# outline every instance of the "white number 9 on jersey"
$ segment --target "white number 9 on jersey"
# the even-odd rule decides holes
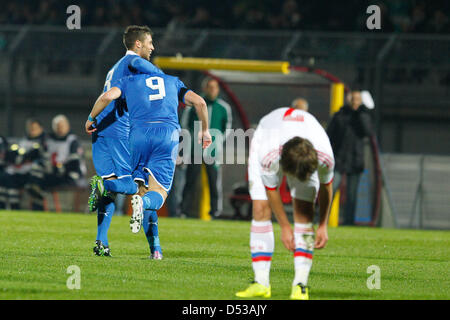
[[[105,92],[109,90],[111,87],[111,83],[112,77],[114,73],[115,69],[113,69],[115,68],[111,69],[108,73],[106,77],[106,80],[104,86],[104,90]]]
[[[164,79],[160,77],[150,77],[146,79],[146,86],[150,88],[158,91],[158,93],[149,95],[149,100],[152,101],[162,99],[166,96],[165,88],[164,83]],[[156,81],[156,84],[153,82]]]

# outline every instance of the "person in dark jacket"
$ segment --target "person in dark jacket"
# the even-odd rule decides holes
[[[8,144],[4,139],[0,152],[0,166],[4,168],[0,171],[0,209],[5,209],[9,206],[10,210],[18,210],[22,208],[21,189],[28,189],[28,183],[30,179],[30,174],[32,167],[41,164],[46,150],[46,135],[42,125],[37,119],[28,119],[25,126],[26,132],[26,136],[20,139],[11,139]]]
[[[357,189],[360,177],[364,169],[364,138],[372,135],[372,122],[370,110],[362,103],[361,92],[357,90],[353,90],[350,96],[350,103],[343,106],[332,118],[328,126],[327,131],[332,147],[335,158],[335,169],[334,188],[333,193],[335,193],[340,184],[342,175],[346,175],[347,180],[346,187],[346,201],[344,211],[344,216],[343,225],[354,225],[356,203]]]
[[[81,147],[77,136],[70,131],[70,124],[68,118],[63,115],[58,115],[52,119],[52,131],[47,140],[47,153],[44,166],[33,166],[31,173],[30,183],[32,210],[43,210],[44,192],[60,186],[75,186],[81,182],[86,172],[85,164],[83,160],[83,151]]]

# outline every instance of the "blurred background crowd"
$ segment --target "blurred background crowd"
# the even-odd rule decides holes
[[[289,75],[270,75],[209,71],[221,79],[220,90],[215,82],[210,83],[218,95],[208,97],[218,111],[232,109],[226,124],[237,130],[246,127],[242,115],[246,115],[249,127],[256,125],[261,117],[277,107],[290,105],[293,99],[300,96],[308,100],[310,112],[326,126],[330,123],[330,82],[344,82],[346,90],[358,88],[370,91],[375,102],[373,128],[381,151],[379,155],[394,203],[398,225],[412,227],[448,227],[450,166],[450,117],[449,106],[450,66],[448,56],[450,49],[450,0],[354,0],[336,1],[314,0],[196,0],[105,0],[99,1],[77,0],[1,0],[0,23],[0,111],[0,159],[0,208],[46,208],[67,211],[85,211],[88,188],[86,181],[93,173],[90,137],[84,133],[83,126],[87,112],[103,87],[106,73],[124,53],[122,34],[127,25],[148,25],[154,32],[155,50],[151,57],[186,57],[288,61],[293,69]],[[188,209],[189,192],[199,195],[202,189],[189,187],[202,178],[218,188],[211,190],[211,215],[232,216],[235,208],[229,197],[236,191],[235,184],[245,182],[246,167],[244,163],[212,166],[206,177],[198,172],[198,167],[178,167],[171,199],[167,203],[171,214],[192,217],[198,212],[199,200]],[[191,88],[208,96],[202,84],[206,71],[174,70],[167,69],[168,73],[177,75]],[[369,5],[378,5],[381,12],[381,30],[369,30],[366,25]],[[81,8],[81,30],[69,30],[66,23],[71,13],[66,11],[71,4]],[[64,134],[56,134],[52,118],[63,113],[73,126]],[[69,189],[67,201],[45,201],[44,195],[57,197],[57,191]],[[368,182],[357,190],[368,190],[366,199],[372,199],[374,183]],[[46,142],[33,141],[41,134],[33,134],[39,127],[48,133]],[[376,212],[367,206],[357,212]],[[374,215],[357,215],[359,221],[366,216],[372,219]],[[347,186],[356,186],[347,179]],[[239,110],[235,100],[242,104]]]
[[[72,133],[69,120],[65,115],[55,115],[51,122],[51,133],[46,132],[44,125],[36,118],[27,118],[23,137],[0,137],[0,209],[10,209],[17,210],[30,208],[34,210],[48,210],[48,205],[45,200],[45,193],[75,187],[86,187],[85,177],[86,173],[86,166],[84,158],[84,151],[80,144],[78,137]],[[29,198],[29,203],[23,203],[25,198]]]
[[[76,3],[83,13],[83,26],[123,26],[133,24],[141,25],[148,24],[155,28],[159,27],[178,28],[190,28],[283,30],[358,31],[366,31],[366,8],[372,4],[379,5],[382,14],[383,32],[425,33],[450,34],[450,2],[443,0],[396,0],[374,1],[360,0],[328,1],[282,0],[278,1],[262,0],[229,0],[217,1],[199,0],[195,1],[179,0],[115,0],[95,1],[81,0]],[[65,23],[65,11],[71,1],[43,0],[39,1],[9,2],[0,13],[0,24],[16,24],[61,25]]]

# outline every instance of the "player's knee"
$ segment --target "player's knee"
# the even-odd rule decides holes
[[[139,182],[139,184],[138,195],[142,196],[146,194],[149,190],[143,183]]]
[[[302,221],[313,221],[314,215],[314,205],[312,202],[296,199],[294,198],[293,202],[294,216],[294,220],[297,221],[301,220]]]
[[[263,221],[270,220],[271,218],[271,211],[270,206],[267,200],[254,200],[252,204],[253,208],[252,211],[253,215],[253,219],[257,221]]]
[[[167,193],[164,189],[158,186],[144,187],[146,186],[140,186],[139,189],[139,193],[138,193],[141,197],[145,195],[148,192],[153,191],[159,193],[162,197],[164,202],[166,199],[168,194]]]

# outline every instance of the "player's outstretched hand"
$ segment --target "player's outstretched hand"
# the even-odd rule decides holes
[[[294,252],[295,250],[295,243],[294,234],[292,229],[290,226],[286,226],[281,229],[281,239],[283,243],[283,244],[289,251]]]
[[[91,134],[98,129],[95,128],[91,126],[94,124],[94,121],[87,120],[85,124],[85,127],[86,133]]]
[[[327,227],[326,225],[322,225],[324,226],[319,226],[316,231],[315,249],[320,249],[324,248],[328,240]]]
[[[200,132],[198,139],[198,143],[201,144],[202,144],[202,148],[205,149],[210,146],[212,142],[212,138],[209,132],[209,130],[204,131]]]

